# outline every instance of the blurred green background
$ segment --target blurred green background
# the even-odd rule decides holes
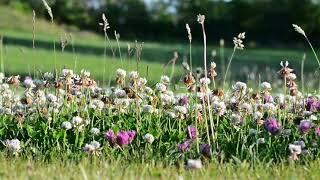
[[[54,23],[50,24],[50,18],[41,0],[0,0],[0,35],[4,35],[4,57],[6,73],[40,76],[41,72],[53,70],[55,63],[59,69],[64,67],[73,68],[77,70],[84,68],[90,70],[95,78],[103,79],[103,64],[105,58],[108,65],[104,80],[113,79],[114,71],[120,67],[129,70],[138,69],[134,47],[138,44],[143,43],[139,72],[153,81],[157,81],[162,74],[171,74],[171,67],[163,68],[172,58],[175,51],[179,54],[174,75],[176,82],[182,79],[183,71],[180,64],[189,59],[189,51],[187,35],[185,24],[189,23],[192,31],[193,41],[193,58],[194,66],[203,66],[202,34],[201,27],[196,20],[196,16],[200,13],[206,15],[206,27],[208,46],[208,61],[215,61],[218,66],[218,80],[222,80],[224,68],[232,51],[233,46],[232,37],[241,32],[247,32],[244,51],[237,51],[232,66],[231,73],[232,79],[256,83],[258,79],[272,81],[278,80],[279,61],[288,60],[299,76],[301,71],[301,58],[306,52],[305,71],[306,87],[319,87],[319,75],[317,71],[317,64],[308,46],[301,35],[297,34],[292,27],[293,23],[300,25],[307,33],[315,47],[319,47],[320,17],[320,6],[319,1],[311,0],[173,0],[46,0],[53,11]],[[110,27],[107,32],[111,40],[112,47],[116,50],[114,58],[107,44],[107,58],[104,57],[104,33],[100,25],[102,12],[106,14]],[[117,44],[115,40],[114,31],[120,34],[120,45],[124,64],[120,62]],[[35,34],[35,49],[32,48],[33,30],[33,9],[36,13]],[[65,38],[65,33],[69,39],[66,47],[63,52],[60,44],[61,38]],[[225,42],[225,48],[221,49],[219,42],[223,38]],[[127,51],[129,45],[132,51]]]

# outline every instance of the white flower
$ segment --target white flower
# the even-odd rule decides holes
[[[258,111],[253,114],[253,119],[256,120],[261,120],[263,116],[264,115],[260,112]]]
[[[190,159],[187,161],[187,167],[191,169],[201,169],[202,167],[202,163],[200,159],[196,160]]]
[[[240,105],[240,109],[243,111],[248,112],[246,113],[251,113],[252,112],[252,108],[251,104],[247,103],[244,103]]]
[[[50,80],[54,79],[54,77],[53,73],[49,72],[45,72],[47,73],[44,73],[44,79],[46,80]]]
[[[58,99],[55,95],[51,94],[47,94],[47,98],[49,102],[53,103],[57,102]]]
[[[166,85],[168,85],[170,82],[170,78],[169,77],[164,75],[165,76],[161,76],[160,82]]]
[[[82,124],[83,120],[81,117],[77,116],[72,118],[72,123],[74,126],[78,126]]]
[[[153,143],[155,139],[153,135],[148,133],[144,136],[144,140],[150,144],[152,144]]]
[[[148,87],[145,88],[145,93],[148,95],[152,95],[153,93],[153,92],[152,88]]]
[[[91,141],[90,144],[86,144],[84,148],[82,149],[87,153],[88,153],[92,154],[99,150],[100,146],[100,143],[96,141]]]
[[[299,26],[295,24],[292,24],[292,25],[294,28],[294,30],[304,36],[306,36],[306,35],[303,29]]]
[[[265,143],[265,139],[264,138],[260,138],[258,139],[257,140],[257,144],[264,144]]]
[[[226,112],[226,106],[224,102],[217,102],[217,101],[213,103],[213,108],[216,113],[220,116],[224,115]]]
[[[95,135],[99,135],[100,134],[100,130],[97,128],[92,128],[90,131],[91,134]]]
[[[232,86],[233,90],[238,91],[246,91],[247,87],[246,83],[240,82],[236,82],[236,84]]]
[[[66,121],[64,122],[63,122],[61,126],[63,129],[68,130],[72,128],[72,124],[70,122]]]
[[[297,155],[301,154],[302,150],[302,149],[301,145],[289,144],[289,149],[292,155],[293,154],[297,154]]]
[[[260,84],[262,85],[261,86],[262,90],[271,90],[271,84],[268,82],[264,82]]]
[[[62,74],[64,77],[69,76],[73,76],[74,72],[73,74],[73,70],[69,69],[63,69],[62,72]]]
[[[122,69],[118,69],[117,68],[116,73],[119,78],[125,78],[126,76],[126,71]]]
[[[81,72],[81,76],[84,77],[90,77],[91,73],[89,71],[82,69]]]
[[[215,62],[211,62],[211,68],[214,68],[212,69],[216,68],[216,63]],[[215,51],[214,50],[214,52],[215,52]]]
[[[152,113],[153,111],[153,107],[150,105],[144,105],[143,107],[143,111],[147,113]]]
[[[200,83],[203,85],[209,85],[211,81],[210,80],[209,78],[204,78],[206,77],[200,79]]]
[[[293,73],[291,73],[286,76],[289,80],[293,80],[292,81],[296,79],[296,75]]]
[[[186,107],[184,106],[175,106],[175,110],[179,113],[183,114],[187,114],[188,111]]]
[[[264,111],[269,111],[267,112],[275,113],[276,111],[277,110],[275,105],[271,103],[266,103],[262,105],[264,106],[263,107]]]
[[[21,149],[20,141],[17,139],[16,139],[8,140],[8,139],[5,141],[5,145],[8,149],[10,151],[14,154],[18,153]]]
[[[116,89],[115,92],[114,91],[116,97],[118,98],[122,98],[126,97],[126,93],[125,90],[120,89]]]
[[[96,99],[95,98],[92,102],[91,108],[97,109],[97,110],[101,111],[104,107],[104,102],[100,100]]]
[[[175,113],[170,111],[166,113],[168,114],[170,118],[174,118],[173,119],[177,117]]]
[[[157,90],[161,92],[165,92],[167,88],[165,87],[167,86],[162,83],[157,83],[156,86],[156,90]]]
[[[137,71],[131,71],[129,74],[129,78],[133,80],[134,79],[138,79],[139,77],[139,75]]]

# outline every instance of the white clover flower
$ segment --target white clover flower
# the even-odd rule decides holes
[[[91,108],[96,109],[100,111],[104,108],[104,102],[100,100],[96,99],[95,99],[92,101]]]
[[[147,79],[145,78],[139,78],[138,83],[138,87],[142,87],[146,85],[147,83]]]
[[[191,169],[201,169],[203,167],[202,164],[201,160],[199,159],[195,160],[191,159],[188,159],[187,163],[187,167]]]
[[[5,146],[6,146],[8,150],[14,154],[17,154],[21,149],[21,145],[19,140],[18,139],[14,139],[10,140],[8,138],[5,142]]]
[[[233,90],[236,91],[246,91],[247,87],[246,83],[240,82],[236,82],[236,84],[232,86]]]
[[[206,77],[200,79],[200,83],[203,85],[209,85],[211,82],[209,78],[204,78]]]
[[[44,75],[44,79],[46,80],[50,80],[54,79],[54,77],[53,73],[49,72],[45,72]]]
[[[251,113],[252,111],[252,105],[248,103],[243,103],[240,105],[240,109],[243,111],[248,112],[246,113]]]
[[[121,89],[116,89],[114,93],[117,98],[122,98],[126,97],[126,91]]]
[[[188,109],[184,106],[176,106],[174,107],[177,112],[183,114],[187,114],[188,113]]]
[[[173,112],[169,111],[168,113],[167,111],[168,116],[173,119],[177,117],[177,115]]]
[[[63,129],[68,130],[72,128],[72,124],[69,122],[68,121],[64,121],[61,126]]]
[[[97,152],[100,148],[100,146],[101,146],[99,142],[95,141],[91,141],[90,144],[85,144],[85,147],[83,149],[86,153],[93,154]]]
[[[170,84],[170,78],[168,76],[164,75],[162,76],[161,77],[160,82],[166,85]]]
[[[81,72],[81,76],[84,77],[88,77],[89,78],[91,74],[90,71],[89,71],[82,69]]]
[[[226,112],[226,106],[224,102],[223,101],[221,102],[213,102],[213,105],[212,106],[215,112],[220,116],[224,115]]]
[[[153,92],[152,88],[148,87],[145,87],[145,93],[148,95],[152,95],[153,93]]]
[[[122,69],[118,69],[117,68],[116,73],[119,78],[125,78],[126,76],[126,71]]]
[[[266,103],[262,105],[264,106],[263,107],[264,111],[271,112],[271,113],[275,113],[277,109],[276,110],[276,106],[272,103]]]
[[[74,75],[73,70],[69,69],[63,69],[62,72],[62,74],[64,77],[69,76],[73,76]]]
[[[262,84],[261,82],[261,87],[263,91],[267,90],[271,90],[272,88],[270,83],[268,82],[263,82]]]
[[[129,73],[129,77],[132,81],[134,79],[138,79],[139,77],[139,75],[137,71],[132,71]]]
[[[75,127],[81,125],[83,123],[83,119],[81,117],[77,116],[76,116],[72,118],[72,123]]]
[[[261,120],[263,116],[263,114],[261,112],[257,111],[253,114],[253,119],[256,120]]]
[[[297,78],[295,74],[293,73],[291,73],[286,76],[289,80],[293,81]]]
[[[153,135],[149,133],[147,133],[144,137],[144,139],[147,143],[152,144],[153,143],[155,139]]]
[[[153,111],[153,107],[150,105],[144,105],[143,108],[143,112],[150,113],[154,112]]]
[[[9,84],[5,83],[0,85],[0,89],[1,91],[8,90],[10,88]]]
[[[5,77],[3,73],[1,71],[0,74],[0,83],[3,83],[3,81]]]
[[[92,128],[90,131],[91,134],[97,136],[95,135],[99,135],[100,134],[100,130],[97,128]]]
[[[314,121],[318,121],[316,120],[318,119],[316,115],[311,115],[310,118],[310,120]]]
[[[35,86],[35,85],[31,77],[26,77],[26,78],[23,83],[23,85],[27,88],[34,88]]]
[[[297,154],[297,155],[301,154],[302,150],[302,149],[301,145],[291,144],[289,144],[289,150],[291,153],[292,154]]]
[[[165,92],[167,89],[166,85],[165,85],[162,83],[157,83],[156,86],[156,90],[160,92]]]
[[[48,94],[47,95],[47,100],[52,103],[53,103],[57,102],[58,98],[54,95],[50,93]]]
[[[212,69],[216,68],[216,63],[215,62],[211,62],[211,68],[214,68]],[[215,50],[214,52],[216,52]]]

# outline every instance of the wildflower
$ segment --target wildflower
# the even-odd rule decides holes
[[[315,132],[316,136],[320,137],[320,127],[316,127],[318,128],[315,128]]]
[[[266,120],[265,125],[265,126],[268,131],[269,132],[273,135],[275,135],[279,133],[281,131],[282,127],[280,123],[274,118],[270,118]]]
[[[309,120],[302,120],[300,123],[299,128],[300,132],[304,134],[308,133],[311,129],[313,126],[312,122]]]
[[[316,97],[312,96],[310,97],[308,97],[306,101],[306,108],[307,110],[312,112],[316,112],[320,110],[320,101],[318,101]]]
[[[106,132],[105,136],[108,141],[111,145],[114,145],[116,141],[116,136],[113,130],[111,129],[110,129]]]
[[[44,79],[47,80],[53,80],[54,78],[54,77],[53,73],[49,72],[45,72],[47,73],[44,73]]]
[[[182,106],[175,106],[175,110],[179,113],[183,114],[187,114],[188,111],[186,107]]]
[[[84,77],[89,78],[91,74],[90,71],[89,71],[82,69],[81,72],[81,76]]]
[[[201,85],[205,86],[209,85],[211,81],[210,80],[209,78],[201,78],[200,81]]]
[[[135,138],[136,136],[136,131],[127,131],[127,132],[129,136],[129,143],[130,145]]]
[[[138,79],[139,77],[139,75],[137,71],[133,71],[129,73],[129,78],[132,80]]]
[[[63,129],[68,130],[72,128],[72,124],[70,122],[66,121],[64,122],[63,122],[61,126]]]
[[[296,141],[292,144],[297,145],[301,146],[301,147],[303,150],[306,146],[305,142],[301,140],[300,141]]]
[[[299,26],[295,24],[292,24],[293,27],[295,31],[304,36],[306,36],[305,31]]]
[[[34,88],[35,86],[35,85],[31,77],[26,77],[23,83],[23,85],[27,88]]]
[[[202,163],[200,159],[196,160],[189,159],[187,162],[187,167],[191,169],[201,169],[202,167]]]
[[[189,127],[188,125],[188,134],[190,139],[196,139],[197,137],[197,130],[194,126],[190,125]]]
[[[150,113],[154,112],[153,111],[153,109],[152,105],[144,105],[143,108],[143,112]]]
[[[148,133],[144,136],[144,139],[147,143],[152,144],[153,143],[155,139],[153,135]]]
[[[200,153],[205,156],[207,157],[211,157],[211,145],[207,144],[202,144],[200,147]]]
[[[273,88],[271,88],[271,84],[268,82],[265,82],[261,83],[262,92],[263,91],[269,91]]]
[[[74,75],[73,70],[69,69],[63,69],[62,71],[62,75],[65,77],[69,76],[73,76]]]
[[[100,153],[98,152],[100,149],[100,143],[96,141],[91,141],[90,144],[85,144],[85,147],[83,149],[86,153],[94,155],[98,155]]]
[[[290,157],[290,159],[294,160],[298,160],[298,158],[299,160],[298,155],[300,155],[302,151],[302,149],[300,145],[289,144],[289,150],[291,154]]]
[[[72,124],[76,127],[83,123],[83,119],[81,117],[77,116],[76,116],[72,118]]]
[[[236,127],[238,127],[242,125],[243,125],[243,118],[238,114],[232,114],[230,120],[231,118],[231,123]]]
[[[119,78],[125,78],[126,76],[126,71],[122,69],[118,69],[117,68],[116,73]]]
[[[192,146],[192,144],[190,140],[188,140],[184,142],[183,143],[178,145],[179,152],[182,153],[187,152],[185,151],[190,151]]]
[[[267,94],[264,96],[264,102],[267,103],[273,103],[274,101],[273,97],[271,96],[273,95]]]
[[[167,88],[165,84],[161,83],[157,83],[156,86],[156,90],[160,92],[165,92]]]
[[[169,77],[164,75],[165,76],[161,76],[160,82],[165,85],[169,85],[170,83],[170,78]]]
[[[8,150],[14,154],[17,154],[21,149],[21,145],[19,140],[18,139],[14,139],[10,140],[8,138],[5,142],[5,146],[9,149]]]
[[[120,89],[116,89],[114,93],[117,98],[125,98],[126,96],[127,95],[125,90]]]
[[[222,101],[220,102],[214,102],[213,105],[212,105],[215,112],[216,113],[220,116],[224,115],[226,112],[226,106],[224,102]]]
[[[90,131],[91,134],[95,136],[100,134],[100,130],[97,128],[92,128]]]
[[[185,106],[189,104],[189,100],[188,96],[183,96],[179,98],[179,103],[181,106]]]
[[[55,95],[49,93],[48,95],[47,93],[47,98],[49,102],[53,103],[57,102],[57,98],[58,99]]]
[[[235,91],[242,92],[240,91],[245,92],[247,88],[247,87],[246,83],[240,82],[236,82],[236,84],[232,86],[233,90]]]

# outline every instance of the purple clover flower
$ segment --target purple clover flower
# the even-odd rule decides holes
[[[117,138],[117,144],[120,146],[125,146],[129,144],[131,142],[129,141],[130,137],[129,135],[126,131],[122,130],[118,133]]]
[[[188,96],[182,96],[179,100],[179,104],[182,106],[187,106],[189,104],[189,100]]]
[[[183,143],[178,145],[179,152],[182,153],[186,152],[191,150],[192,146],[192,141],[191,140],[187,140]]]
[[[197,130],[194,126],[190,125],[189,127],[188,125],[188,134],[190,139],[195,140],[197,137]]]
[[[313,123],[309,120],[302,120],[300,123],[299,128],[300,132],[304,134],[306,134],[310,131],[313,126]]]
[[[306,108],[308,111],[315,112],[320,111],[320,101],[318,101],[316,97],[310,96],[312,97],[308,97],[306,101]]]
[[[274,118],[270,118],[266,120],[265,123],[265,127],[269,133],[270,132],[273,135],[275,135],[279,133],[281,131],[282,127],[280,122],[279,122]]]
[[[211,157],[211,146],[208,144],[202,144],[200,147],[200,153],[207,157]]]
[[[320,127],[316,127],[318,128],[315,128],[315,132],[316,136],[320,137]]]
[[[127,133],[129,137],[129,143],[130,145],[135,138],[136,136],[136,131],[128,131]]]
[[[114,145],[116,141],[116,136],[113,130],[111,129],[110,129],[106,132],[105,136],[108,141],[111,145]]]

